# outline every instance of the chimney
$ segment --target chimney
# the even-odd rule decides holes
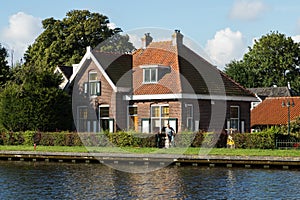
[[[172,36],[172,45],[174,46],[178,45],[179,46],[183,44],[183,36],[180,32],[180,30],[175,30],[174,34]]]
[[[143,49],[147,48],[147,46],[151,43],[153,39],[150,35],[150,33],[145,33],[144,37],[142,39],[142,48],[145,48]]]

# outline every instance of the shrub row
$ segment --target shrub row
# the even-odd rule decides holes
[[[128,132],[124,132],[110,133],[106,132],[98,133],[86,133],[64,132],[46,132],[27,131],[23,132],[3,132],[0,136],[0,145],[33,145],[34,143],[45,146],[91,146],[115,146],[124,147],[128,146],[137,147],[157,147],[157,135],[153,134],[147,134]],[[242,148],[275,149],[275,139],[284,137],[285,136],[271,129],[256,133],[237,133],[232,135],[235,142],[235,148]],[[195,133],[187,132],[176,134],[175,140],[176,146],[181,147],[226,147],[227,134],[219,134],[199,132]]]
[[[0,145],[33,145],[35,142],[37,145],[50,146],[115,146],[124,147],[128,146],[137,147],[157,147],[157,135],[153,134],[148,134],[128,132],[106,133],[108,132],[96,133],[86,133],[64,132],[46,132],[27,131],[23,132],[5,132],[1,133],[0,138]],[[197,133],[185,132],[176,135],[175,140],[177,146],[182,147],[200,147],[201,145],[209,147],[214,146],[215,143],[217,147],[224,147],[226,144],[226,139],[224,135],[219,136],[219,135],[211,133],[205,133],[199,132]]]

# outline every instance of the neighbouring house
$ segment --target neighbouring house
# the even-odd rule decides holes
[[[73,70],[76,69],[76,65],[72,66],[74,67],[66,66],[60,66],[56,67],[55,71],[53,72],[56,73],[61,74],[62,78],[62,82],[59,87],[64,90],[69,89],[70,79],[73,73]]]
[[[239,132],[250,131],[250,107],[252,102],[257,100],[253,93],[242,87],[189,48],[183,44],[183,36],[177,29],[169,41],[154,41],[148,32],[142,39],[143,47],[129,54],[105,53],[89,48],[79,64],[75,66],[72,74],[68,80],[68,84],[73,86],[73,115],[75,120],[77,131],[93,131],[108,130],[112,132],[119,130],[132,130],[145,133],[155,133],[159,131],[168,123],[178,132],[186,130],[196,131],[200,130],[209,131],[235,130]]]
[[[251,106],[251,110],[259,104],[268,97],[290,97],[292,96],[292,92],[290,88],[288,87],[279,87],[276,86],[272,87],[267,87],[251,88],[247,88],[254,94],[255,94],[259,101],[252,102]]]
[[[257,106],[251,111],[251,128],[254,129],[259,130],[273,126],[287,125],[290,117],[290,121],[292,121],[296,119],[296,118],[300,116],[300,98],[299,96],[297,97],[268,97]]]

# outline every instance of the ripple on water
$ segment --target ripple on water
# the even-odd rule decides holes
[[[62,163],[16,162],[0,161],[0,199],[293,199],[297,198],[298,190],[297,186],[300,181],[300,172],[292,170],[276,170],[256,169],[228,168],[186,167],[170,166],[159,170],[141,174],[121,172],[100,164],[80,164]]]

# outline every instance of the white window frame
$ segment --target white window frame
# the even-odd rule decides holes
[[[87,129],[87,130],[82,131],[85,132],[89,129],[88,124],[88,107],[86,106],[78,106],[77,109],[77,128],[78,132],[82,132],[79,130],[81,129],[80,125],[80,121],[83,120],[87,120],[83,123],[86,123]],[[82,118],[80,118],[80,110],[82,109],[86,109],[87,114],[86,119]]]
[[[232,106],[230,106],[230,112],[229,110],[230,114],[229,112],[230,117],[229,121],[230,119],[230,129],[234,128],[232,126],[232,120],[237,120],[237,130],[235,131],[239,131],[240,129],[240,106],[236,105]],[[238,118],[232,118],[231,115],[231,108],[238,108]]]
[[[101,108],[108,108],[109,110],[110,106],[105,104],[106,105],[99,105],[98,110],[98,117],[99,115],[98,119],[99,129],[100,131],[102,127],[101,126],[101,121],[102,119],[106,119],[109,120],[110,119],[109,115],[108,117],[101,117],[100,112],[101,114]]]
[[[143,83],[146,84],[150,84],[157,83],[158,81],[158,67],[147,67],[143,68]],[[149,81],[146,81],[146,70],[150,70],[149,73]],[[155,80],[153,80],[151,79],[153,71],[154,73],[155,71]]]
[[[128,106],[127,107],[127,129],[128,131],[131,127],[130,126],[130,117],[134,116],[133,117],[137,116],[138,118],[138,113],[133,115],[131,115],[130,114],[129,109],[133,107],[137,108],[139,106],[135,105],[130,105]]]
[[[95,71],[90,71],[88,74],[88,92],[89,96],[94,97],[99,96],[96,94],[100,93],[100,82],[101,81],[97,80],[97,72]],[[96,74],[96,80],[91,80],[90,76],[93,74]],[[92,93],[92,89],[94,90]],[[91,86],[94,85],[94,87]],[[87,90],[86,88],[85,90]]]
[[[186,110],[188,114],[188,110],[190,107],[191,111],[191,116],[185,115],[187,116],[186,119],[186,124],[187,122],[186,127],[191,131],[193,131],[193,115],[194,117],[193,108],[193,104],[185,104]],[[191,123],[189,126],[189,119]]]
[[[105,104],[106,105],[99,105],[99,119],[109,119],[109,115],[108,117],[100,117],[100,112],[101,108],[110,108],[110,106]]]
[[[162,108],[165,107],[169,107],[170,110],[169,104],[155,104],[151,105],[150,120],[151,118],[151,132],[155,132],[155,130],[153,130],[153,120],[159,120],[159,130],[160,132],[164,125],[165,127],[166,125],[167,124],[163,125],[162,126],[162,121],[165,120],[169,120],[170,118],[170,116],[166,117],[162,117]],[[158,117],[153,117],[152,114],[152,108],[154,107],[159,107],[159,112],[160,112]]]

